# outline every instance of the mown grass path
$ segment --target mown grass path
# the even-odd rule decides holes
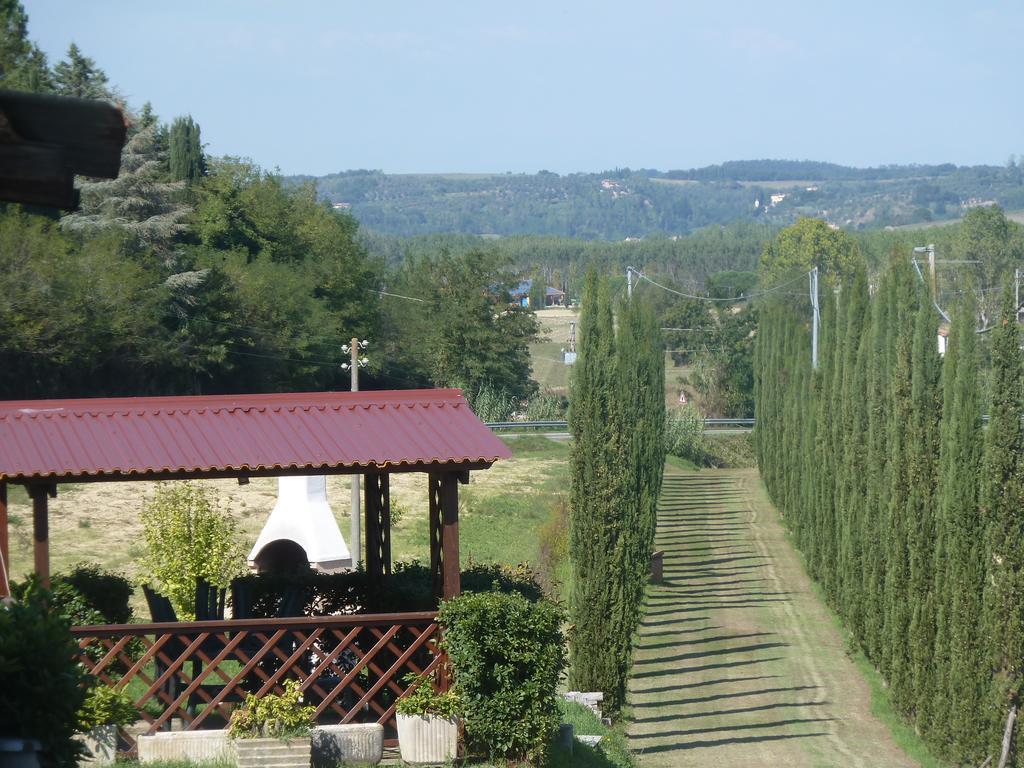
[[[841,633],[827,608],[819,600],[762,487],[756,470],[684,471],[667,468],[659,514],[657,547],[665,552],[665,583],[649,590],[630,682],[630,744],[643,768],[663,766],[787,766],[858,766],[884,768],[916,765],[895,744],[887,728],[870,713],[870,689],[846,654]]]

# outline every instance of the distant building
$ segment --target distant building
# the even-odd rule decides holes
[[[342,210],[351,208],[351,204],[346,202],[336,202],[331,206],[336,210]]]
[[[532,280],[523,280],[509,292],[514,303],[522,307],[527,308],[531,307],[530,295],[532,287]],[[565,292],[553,287],[549,286],[545,289],[544,302],[544,307],[565,306],[566,304],[567,295]]]

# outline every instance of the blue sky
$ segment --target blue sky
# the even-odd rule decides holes
[[[1024,30],[1024,2],[899,2],[731,2],[470,1],[360,2],[177,0],[173,2],[24,0],[31,36],[54,61],[73,40],[98,63],[135,107],[149,99],[162,119],[190,113],[200,124],[209,152],[250,157],[265,168],[318,175],[350,168],[377,168],[388,172],[597,171],[618,167],[687,168],[734,159],[777,158],[824,160],[855,165],[946,162],[1003,164],[1012,153],[1024,154],[1024,106],[1018,78]]]

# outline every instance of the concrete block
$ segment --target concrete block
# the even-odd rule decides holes
[[[139,762],[168,761],[186,760],[192,762],[225,761],[233,762],[237,759],[233,741],[229,738],[227,730],[207,730],[203,731],[178,731],[162,732],[151,735],[140,735],[137,739]]]
[[[383,758],[384,727],[380,724],[350,724],[317,726],[312,733],[312,768],[333,768],[340,763],[371,764],[378,764]]]

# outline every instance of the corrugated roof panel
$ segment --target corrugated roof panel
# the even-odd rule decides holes
[[[487,463],[510,456],[510,452],[472,412],[458,389],[372,392],[63,400],[0,402],[0,478],[14,480],[41,477],[68,479],[127,474],[150,476],[171,473],[212,473],[246,469],[256,471],[398,465]]]

